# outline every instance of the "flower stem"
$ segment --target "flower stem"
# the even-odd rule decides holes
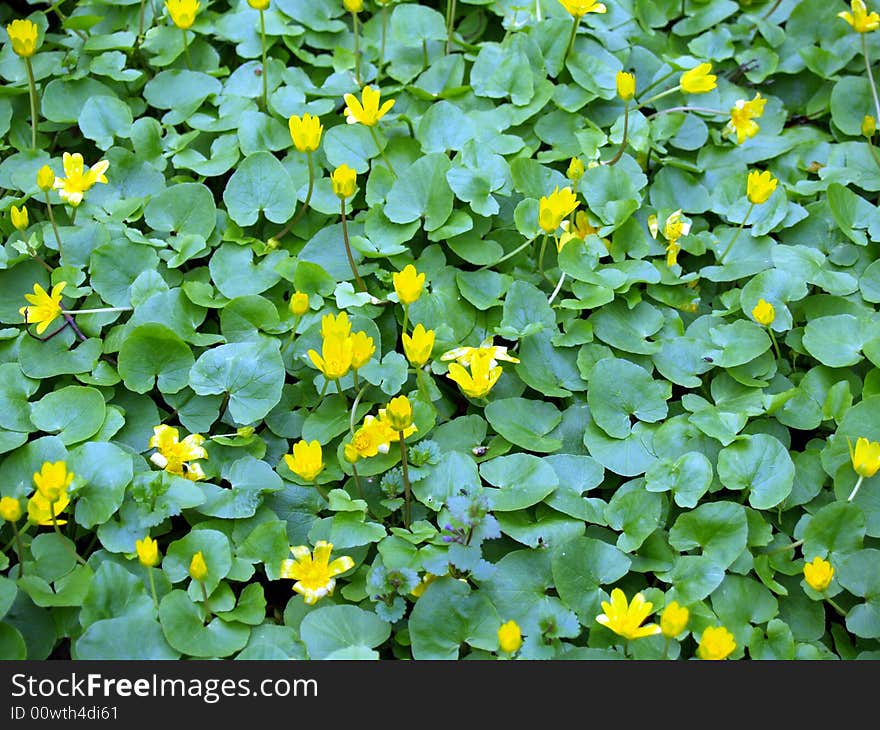
[[[322,401],[330,382],[331,381],[325,378],[324,383],[322,387],[317,401],[314,406],[307,411],[307,416],[311,414],[320,404]]]
[[[353,477],[355,482],[358,495],[359,498],[363,499],[363,494],[362,487],[359,475],[356,468],[356,466],[353,462],[351,465]]]
[[[866,139],[869,147],[869,149],[871,154],[878,167],[880,167],[880,155],[879,157],[877,151],[874,146],[870,137]]]
[[[544,268],[543,264],[544,260],[544,256],[549,236],[546,232],[543,237],[542,243],[539,250],[538,259],[538,267],[540,276],[543,278],[544,274]]]
[[[61,239],[54,215],[48,191],[45,191],[45,198],[48,215],[58,247],[59,255],[59,262],[63,262],[63,248]]]
[[[724,251],[719,258],[719,263],[723,264],[726,257],[743,228],[749,217],[754,207],[754,203],[751,203],[744,218],[740,225],[726,247]]]
[[[86,561],[77,553],[77,551],[68,544],[69,540],[61,532],[54,509],[54,502],[49,502],[49,508],[52,524],[57,535],[62,539],[62,543],[67,550],[71,553],[80,564],[86,565]]]
[[[74,331],[77,336],[81,341],[85,342],[87,339],[85,335],[80,331],[75,322],[72,316],[66,312],[62,311],[62,315]]]
[[[877,88],[874,80],[869,57],[866,33],[860,33],[861,37],[862,49],[866,67],[867,74],[876,112],[876,119],[880,119],[880,98],[878,98]]]
[[[778,361],[782,359],[781,352],[774,332],[770,326],[767,327]]]
[[[447,55],[450,53],[453,36],[454,26],[454,21],[456,13],[456,0],[447,0],[447,42],[445,52]]]
[[[265,24],[264,9],[259,9],[260,19],[261,42],[262,48],[262,98],[264,110],[268,113],[268,84],[267,79],[268,75],[267,60],[267,50]]]
[[[151,591],[154,602],[158,608],[159,602],[155,585],[155,581],[153,573],[153,569],[150,567],[146,568],[148,574]]]
[[[401,463],[405,494],[405,502],[404,525],[409,530],[411,515],[411,488],[408,471],[408,467],[405,440],[405,436],[403,431],[398,431],[401,453]]]
[[[845,618],[847,616],[847,612],[841,607],[831,598],[826,596],[825,599],[835,610],[840,616]]]
[[[860,475],[853,489],[847,499],[848,503],[849,502],[853,501],[861,486],[864,480],[864,476]]]
[[[405,334],[407,331],[409,316],[409,305],[404,303],[404,316],[402,328],[402,334]]]
[[[133,307],[129,307],[112,307],[75,310],[61,310],[66,314],[76,315],[77,314],[92,314],[116,312],[133,311]]]
[[[385,154],[384,149],[380,144],[377,133],[374,126],[371,125],[368,127],[376,145],[379,150],[381,156],[384,163],[393,176],[396,178],[397,176],[393,168],[387,158]]]
[[[643,88],[637,96],[640,96],[646,93],[653,88],[657,86],[665,81],[676,73],[676,70],[671,70],[666,74]]]
[[[355,71],[356,81],[359,87],[361,85],[360,64],[359,37],[358,18],[356,13],[352,12],[353,24],[354,47],[355,63]]]
[[[565,53],[562,60],[562,67],[564,68],[569,54],[573,46],[576,36],[580,21],[580,16],[574,15],[572,28]]]
[[[15,544],[16,544],[16,550],[19,560],[19,575],[24,576],[24,556],[23,547],[21,539],[21,534],[18,528],[17,522],[13,521],[12,523],[13,527]]]
[[[560,291],[564,281],[566,275],[563,271],[551,295],[548,299],[548,304],[552,304],[552,303]]]
[[[140,7],[139,21],[138,34],[137,38],[135,42],[135,47],[139,44],[144,34],[145,14],[146,0],[141,0]]]
[[[640,103],[635,107],[634,112],[662,98],[678,91],[682,88],[680,84],[659,93]]]
[[[513,257],[533,243],[537,236],[529,239],[508,254],[506,254],[492,265],[493,266]],[[488,268],[491,265],[486,265],[477,270],[482,271]]]
[[[774,4],[770,7],[768,11],[761,18],[766,20],[766,19],[770,17],[773,13],[779,6],[782,0],[775,0]]]
[[[628,124],[629,108],[629,101],[627,100],[625,104],[624,115],[624,125],[622,139],[620,147],[615,155],[611,159],[604,163],[607,165],[614,165],[621,157],[627,145]]]
[[[206,586],[203,581],[198,581],[201,587],[203,598],[204,607],[207,615],[206,618],[206,623],[209,623],[212,615],[213,615],[210,607],[208,594]]]
[[[725,112],[707,107],[693,106],[684,105],[682,106],[672,107],[656,111],[646,116],[646,119],[650,119],[657,116],[668,113],[692,111],[692,112],[719,115],[725,115]]]
[[[341,201],[341,218],[343,234],[343,238],[347,257],[354,277],[356,281],[358,288],[361,292],[367,292],[367,289],[357,270],[357,267],[352,254],[347,226],[345,210],[346,203],[343,198]]]
[[[36,83],[31,62],[29,57],[25,56],[24,61],[28,79],[31,113],[32,149],[37,150],[37,125],[38,121],[37,100],[37,94]]]
[[[314,186],[314,166],[312,156],[312,152],[308,150],[307,155],[309,177],[307,193],[302,205],[295,215],[291,220],[279,233],[274,236],[279,240],[287,234],[299,220],[307,209],[309,205]]]
[[[297,328],[302,318],[302,315],[297,315],[294,321],[294,323],[290,333],[290,335],[287,341],[286,346],[288,346],[292,343],[295,338]]]
[[[183,37],[183,42],[186,64],[188,69],[192,71],[192,66],[189,48],[187,33],[185,29],[181,29]]]

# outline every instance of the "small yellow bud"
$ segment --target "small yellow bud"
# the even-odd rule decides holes
[[[289,304],[289,309],[292,314],[296,316],[301,316],[309,310],[309,295],[303,292],[295,291],[291,297]]]
[[[148,535],[142,540],[136,540],[136,550],[139,561],[144,567],[151,567],[157,565],[159,561],[158,543]]]
[[[356,187],[356,171],[344,163],[335,169],[331,176],[332,189],[335,195],[343,200],[353,195]]]
[[[571,160],[567,169],[566,175],[573,183],[577,183],[583,175],[585,171],[585,167],[583,162],[579,158],[573,157]]]
[[[870,138],[876,133],[876,121],[874,117],[867,114],[863,119],[861,127],[861,132],[863,136]]]
[[[21,518],[22,514],[21,506],[19,500],[13,497],[8,496],[0,498],[0,519],[10,522],[16,522]]]
[[[635,94],[635,84],[636,82],[634,74],[622,71],[618,71],[616,77],[616,86],[618,95],[622,100],[627,101],[631,100]]]
[[[20,209],[13,205],[12,204],[10,211],[10,217],[13,225],[17,230],[22,231],[26,229],[29,223],[28,209],[23,205]]]
[[[53,188],[55,179],[56,177],[54,172],[49,165],[43,165],[37,173],[37,184],[41,191],[47,192]]]
[[[207,565],[202,551],[199,551],[193,555],[189,568],[189,575],[195,580],[202,581],[207,577],[208,571]]]

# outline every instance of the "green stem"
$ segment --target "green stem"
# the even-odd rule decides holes
[[[401,454],[401,463],[405,494],[405,502],[404,525],[408,530],[410,526],[411,510],[411,488],[408,471],[408,467],[404,431],[398,431]]]
[[[63,313],[74,315],[81,314],[92,314],[116,312],[133,311],[133,307],[108,307],[106,308],[83,309],[79,310],[62,310]]]
[[[781,352],[774,332],[770,326],[767,327],[778,360],[781,360],[782,358]]]
[[[629,108],[629,101],[627,100],[625,104],[624,117],[624,126],[621,144],[615,156],[603,164],[612,165],[619,161],[627,145],[628,124]]]
[[[186,62],[188,70],[192,70],[192,66],[189,48],[187,33],[185,29],[181,29],[183,37],[183,41],[185,57]]]
[[[765,551],[760,551],[764,554],[773,554],[790,550],[794,550],[804,544],[804,539],[800,539],[791,543]]]
[[[562,62],[562,67],[565,68],[567,58],[572,49],[580,22],[580,16],[574,16],[572,28],[566,49]]]
[[[352,463],[351,466],[352,472],[355,482],[358,495],[359,499],[363,499],[363,493],[360,478],[354,463]]]
[[[420,392],[427,403],[431,402],[430,394],[427,383],[425,381],[426,376],[424,370],[420,367],[418,367],[413,369],[415,370],[418,387]]]
[[[146,0],[141,0],[140,7],[139,23],[138,36],[135,43],[137,45],[140,41],[143,36],[144,32],[145,16],[145,12]]]
[[[870,137],[868,137],[867,141],[869,148],[871,154],[878,167],[880,167],[880,155],[879,157],[877,151],[874,146]]]
[[[353,24],[354,46],[356,81],[359,87],[361,85],[360,64],[359,37],[358,19],[356,13],[352,12]]]
[[[686,0],[681,0],[681,4],[680,13],[683,17],[685,14],[685,6]]]
[[[560,291],[564,281],[566,275],[563,271],[551,295],[548,299],[548,304],[552,304],[552,303]]]
[[[203,581],[198,581],[201,587],[203,597],[203,601],[206,613],[206,623],[209,623],[212,616],[213,615],[210,607],[208,594],[206,586]]]
[[[826,596],[825,599],[835,610],[840,616],[845,618],[847,616],[847,612],[841,607],[831,598]]]
[[[847,499],[848,503],[849,502],[853,501],[861,486],[864,480],[864,476],[860,475],[853,489]]]
[[[20,532],[18,528],[17,522],[13,521],[12,523],[13,527],[16,550],[19,560],[19,575],[24,577],[24,555]]]
[[[374,126],[370,125],[368,127],[375,143],[379,151],[383,161],[386,166],[393,176],[396,178],[397,176],[395,172],[387,158],[385,154],[384,149],[380,144],[377,133]]]
[[[37,150],[37,125],[38,121],[37,100],[37,94],[36,83],[31,62],[29,57],[25,56],[24,59],[28,80],[31,112],[32,142],[32,149]]]
[[[264,9],[259,9],[260,19],[261,40],[262,48],[262,98],[264,111],[268,112],[268,84],[267,79],[268,75],[267,60],[267,50],[265,24]]]
[[[367,292],[367,289],[357,270],[351,249],[345,213],[346,202],[343,198],[341,201],[341,217],[343,236],[346,253],[352,272],[357,284],[358,288],[361,292]]]
[[[153,569],[150,567],[146,568],[148,574],[151,591],[154,602],[158,608],[159,602],[155,585],[155,581],[153,573]]]
[[[404,316],[402,328],[402,334],[407,333],[408,322],[409,318],[409,305],[404,303]]]
[[[345,396],[339,379],[336,379],[335,382],[338,394],[345,400]]]
[[[362,397],[368,386],[365,386],[358,391],[352,405],[349,421],[351,437],[353,436],[355,431],[354,425],[355,421],[357,408]]]
[[[324,383],[320,392],[317,402],[307,411],[307,415],[311,415],[312,412],[319,406],[322,401],[330,382],[329,380],[325,378]]]
[[[749,217],[754,207],[754,203],[751,203],[747,211],[746,215],[738,228],[726,247],[724,251],[719,258],[719,263],[723,264],[726,257],[743,228]]]
[[[279,241],[288,233],[299,220],[307,209],[309,205],[313,190],[315,177],[314,172],[314,166],[311,151],[307,151],[307,157],[309,177],[307,193],[302,205],[295,215],[291,220],[275,237]]]
[[[664,648],[662,657],[662,661],[668,659],[668,654],[670,643],[669,637],[664,637]],[[684,0],[683,0],[682,5],[684,5]]]
[[[695,106],[689,106],[684,106],[672,107],[656,111],[646,116],[646,119],[650,119],[657,116],[668,113],[692,111],[692,112],[726,116],[726,113],[722,111],[705,107]]]
[[[49,192],[44,190],[48,215],[58,247],[59,255],[59,262],[62,262],[63,258],[63,248],[61,239],[50,200]]]
[[[423,37],[422,42],[422,46],[423,66],[427,69],[429,65],[429,61],[427,45],[427,41]]]
[[[662,98],[678,91],[682,88],[680,84],[659,93],[640,103],[635,107],[634,112]]]
[[[67,551],[71,553],[80,564],[86,565],[86,561],[77,553],[75,549],[70,546],[69,541],[62,533],[58,524],[54,509],[54,502],[49,502],[49,508],[51,520],[56,533],[61,539],[61,541]]]
[[[318,482],[317,477],[315,477],[312,483],[315,489],[324,500],[324,501],[329,503],[329,494],[320,486]]]
[[[290,335],[287,341],[286,346],[288,346],[292,343],[294,339],[296,334],[296,330],[302,318],[302,315],[296,315],[293,326],[291,330]]]
[[[453,36],[454,26],[454,22],[456,11],[456,0],[447,0],[447,42],[445,52],[447,56],[450,53]]]
[[[878,98],[878,94],[872,71],[869,57],[866,33],[860,33],[861,37],[862,49],[866,67],[867,74],[875,108],[876,116],[875,118],[880,122],[880,98]]]
[[[640,96],[645,94],[650,90],[667,80],[669,78],[677,73],[677,71],[673,69],[663,76],[654,81],[641,90],[636,96]]]
[[[380,71],[384,64],[387,29],[387,2],[382,4],[382,23],[381,32],[380,55],[378,67]]]
[[[539,250],[538,259],[538,267],[540,276],[543,278],[544,274],[544,256],[547,244],[549,238],[549,234],[545,233]]]
[[[526,248],[534,242],[537,236],[529,239],[512,251],[501,258],[493,264],[491,266],[494,266],[516,255]],[[480,271],[487,269],[490,265],[486,265],[477,270]]]

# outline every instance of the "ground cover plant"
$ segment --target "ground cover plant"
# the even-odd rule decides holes
[[[657,0],[448,0],[433,3],[371,0],[35,0],[0,6],[0,134],[0,657],[7,659],[848,659],[880,658],[880,243],[877,67],[880,17],[860,0]]]

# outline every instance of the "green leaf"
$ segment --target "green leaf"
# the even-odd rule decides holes
[[[450,168],[450,162],[446,154],[432,153],[419,158],[406,169],[398,172],[398,176],[387,196],[384,211],[390,221],[401,224],[409,223],[423,216],[425,230],[431,232],[444,224],[452,213],[454,196],[446,180],[446,174]]]
[[[279,350],[279,341],[264,339],[258,342],[247,342],[224,345],[206,351],[196,362],[190,372],[190,386],[198,395],[227,394],[230,412],[237,423],[245,425],[255,423],[263,419],[281,399],[282,388],[285,376],[284,366]]]
[[[34,426],[29,416],[30,410],[29,398],[36,392],[39,386],[38,381],[26,377],[16,363],[8,362],[0,365],[0,428],[26,433],[32,432]]]
[[[778,439],[768,434],[746,434],[719,453],[717,466],[719,479],[729,490],[748,490],[749,504],[756,509],[769,509],[779,504],[791,493],[795,475],[795,466],[788,451]]]
[[[379,618],[375,613],[350,605],[332,605],[316,608],[307,614],[300,625],[300,635],[308,650],[309,658],[318,660],[325,659],[331,654],[342,649],[353,649],[358,648],[371,649],[383,643],[390,635],[391,625]]]
[[[720,501],[701,504],[691,511],[681,514],[670,529],[669,536],[670,545],[683,553],[699,548],[704,556],[716,561],[724,569],[728,568],[746,548],[748,535],[748,527],[745,508],[737,503]]]
[[[713,471],[711,462],[702,452],[692,451],[684,454],[677,459],[665,458],[653,463],[645,473],[645,488],[649,491],[655,492],[672,491],[677,506],[690,509],[696,507],[701,497],[707,492],[713,481]]]
[[[849,314],[835,314],[811,318],[805,326],[802,340],[804,348],[820,362],[830,367],[850,367],[860,362],[863,358],[861,352],[862,348],[872,335],[876,336],[876,326]]]
[[[174,332],[161,324],[152,323],[133,328],[122,344],[118,358],[118,371],[128,389],[138,393],[146,393],[157,387],[162,393],[177,393],[188,384],[190,370],[195,361],[189,346]]]
[[[88,529],[104,523],[115,513],[122,503],[126,488],[133,480],[133,460],[131,455],[113,443],[86,442],[71,450],[69,458],[69,467],[84,484],[78,490],[75,505],[75,516],[77,523]]]
[[[259,259],[254,264],[254,252],[249,248],[226,242],[214,251],[209,266],[212,279],[217,288],[224,296],[233,299],[237,297],[260,294],[276,284],[282,278],[275,268],[287,258],[285,253],[280,251],[273,252]]]
[[[538,503],[551,493],[558,485],[558,478],[554,470],[538,457],[527,454],[518,453],[506,456],[502,456],[483,462],[479,468],[480,476],[497,489],[485,489],[491,510],[504,512],[518,510]]]
[[[88,439],[99,431],[106,416],[106,407],[104,398],[99,391],[93,388],[72,385],[50,392],[31,406],[31,419],[36,427],[44,432],[56,434],[65,445],[77,443]]]
[[[283,224],[293,215],[296,205],[296,198],[291,193],[294,186],[289,174],[283,164],[269,151],[259,151],[245,158],[237,167],[224,189],[223,198],[230,216],[234,222],[241,226],[249,226],[256,223],[261,212],[273,223]]]
[[[160,624],[151,616],[133,614],[99,620],[90,624],[86,629],[73,643],[71,651],[72,657],[78,660],[127,660],[131,661],[172,660],[180,658],[180,652],[172,648],[166,641]]]
[[[559,595],[565,605],[576,612],[582,623],[589,624],[601,611],[601,603],[605,598],[605,593],[601,586],[614,583],[625,576],[630,569],[631,559],[615,546],[594,538],[578,537],[558,545],[554,550],[552,556],[552,569],[554,584]]]
[[[251,629],[246,624],[235,622],[227,622],[215,617],[208,625],[204,625],[201,611],[190,599],[184,591],[174,590],[162,598],[159,608],[159,615],[162,631],[169,645],[182,654],[202,658],[216,658],[229,656],[243,648],[247,643]]]
[[[163,192],[151,199],[144,210],[145,220],[149,226],[158,231],[180,235],[191,234],[209,238],[215,227],[217,214],[213,195],[210,189],[201,183],[180,183],[166,188]]]
[[[94,141],[101,150],[107,150],[112,146],[115,137],[129,138],[133,120],[131,108],[123,101],[113,96],[100,95],[89,97],[86,101],[79,115],[78,123],[84,137]]]
[[[666,401],[672,396],[670,383],[655,381],[647,370],[636,364],[620,358],[610,357],[599,360],[592,368],[589,378],[588,401],[594,422],[610,436],[623,439],[631,433],[631,416],[646,422],[657,422],[666,417],[668,411]]]
[[[524,281],[515,281],[509,288],[505,297],[501,324],[496,330],[497,334],[505,338],[514,340],[523,338],[541,331],[542,329],[555,327],[555,316],[543,292],[533,285]]]
[[[210,594],[228,573],[232,567],[232,553],[228,538],[224,533],[213,529],[194,529],[183,537],[170,543],[162,563],[162,568],[174,584],[189,578],[189,569],[192,558],[198,552],[202,552],[207,568],[207,575],[202,582]]]
[[[558,450],[561,446],[562,442],[547,435],[561,422],[562,416],[558,409],[551,403],[517,397],[496,400],[488,404],[485,409],[485,417],[496,432],[512,443],[534,452],[548,453]]]

